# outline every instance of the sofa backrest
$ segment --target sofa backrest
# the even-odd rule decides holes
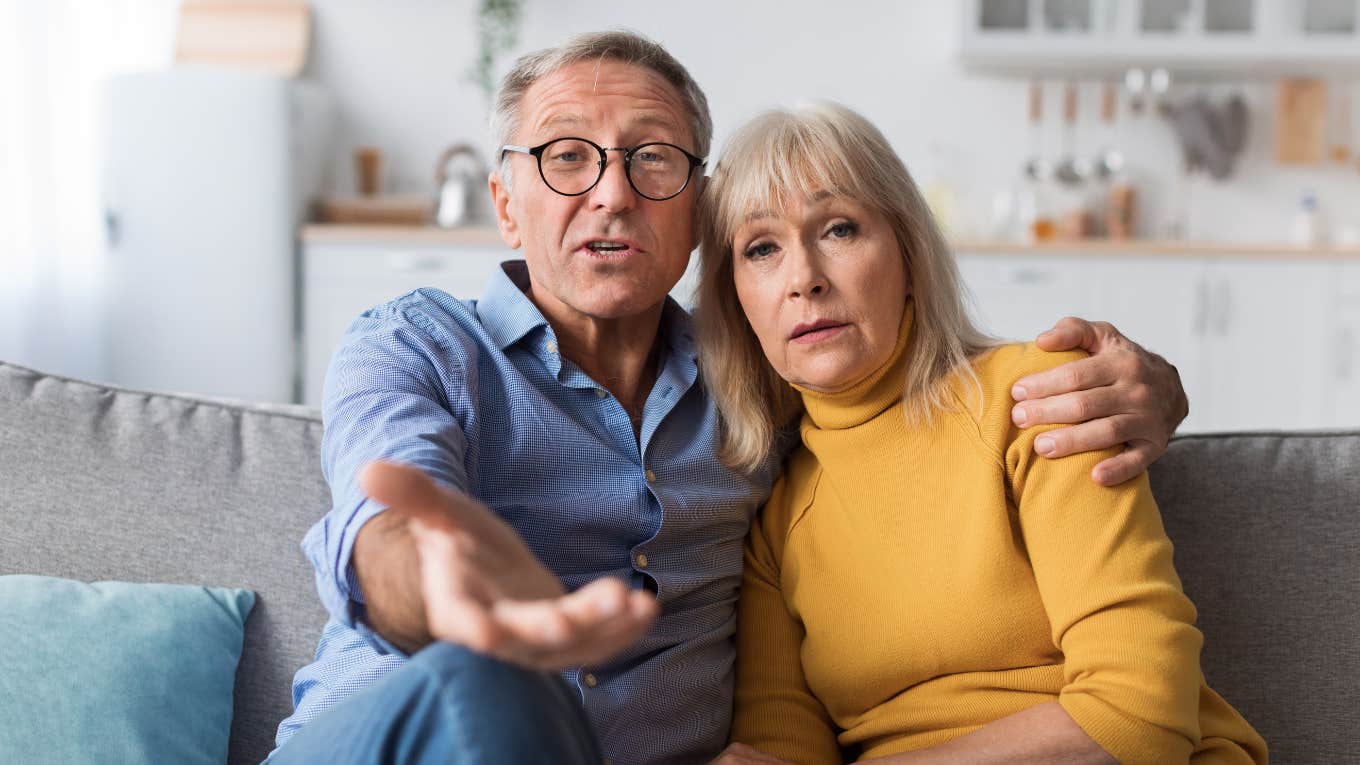
[[[29,573],[78,579],[159,582],[249,588],[259,597],[247,624],[244,651],[237,675],[229,763],[259,763],[272,748],[277,724],[292,711],[290,687],[293,673],[311,660],[325,619],[310,568],[298,545],[308,527],[329,509],[329,492],[321,475],[318,456],[322,428],[316,412],[298,407],[249,406],[194,398],[141,393],[62,379],[0,362],[0,574]]]
[[[310,661],[325,618],[299,543],[307,528],[329,508],[329,495],[319,469],[320,421],[312,410],[140,393],[63,379],[0,362],[0,573],[33,573],[87,580],[112,579],[249,587],[261,596],[247,626],[245,652],[238,674],[230,763],[258,763],[272,747],[276,725],[291,712],[290,687],[293,672]],[[1179,437],[1150,473],[1182,580],[1198,607],[1206,642],[1203,665],[1207,680],[1265,736],[1277,763],[1360,762],[1360,549],[1360,433],[1273,433]]]
[[[1325,763],[1360,762],[1360,432],[1317,432],[1179,436],[1149,474],[1175,553],[1175,564],[1187,592],[1196,604],[1205,641],[1202,665],[1208,683],[1251,722],[1267,740],[1274,763]]]

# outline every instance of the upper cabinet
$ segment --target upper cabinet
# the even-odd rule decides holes
[[[1253,76],[1328,75],[1360,73],[1360,0],[964,0],[961,51],[963,63],[976,71],[1013,76],[1058,75],[1088,76],[1118,74],[1130,66]]]

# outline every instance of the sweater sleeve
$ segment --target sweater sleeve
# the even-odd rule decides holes
[[[1022,535],[1048,616],[1053,642],[1063,651],[1065,683],[1058,702],[1086,733],[1121,763],[1185,763],[1199,740],[1198,699],[1203,680],[1199,663],[1202,635],[1193,625],[1197,615],[1173,567],[1171,543],[1166,534],[1145,473],[1117,487],[1103,488],[1089,478],[1096,463],[1117,453],[1114,449],[1048,461],[1034,454],[1034,439],[1048,427],[1021,430],[1009,427],[1004,457]],[[1014,378],[1067,359],[1049,359],[1046,363],[1028,364]]]
[[[842,761],[833,723],[822,704],[807,687],[800,655],[805,630],[785,604],[780,585],[780,559],[791,516],[790,506],[795,500],[785,478],[780,480],[752,528],[746,543],[744,577],[738,608],[735,704],[732,739],[799,765],[839,765]]]

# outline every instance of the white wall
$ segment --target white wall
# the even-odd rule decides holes
[[[729,130],[765,107],[816,97],[836,99],[864,113],[884,130],[921,182],[945,174],[957,188],[964,213],[985,221],[993,192],[1012,186],[1030,147],[1025,118],[1025,83],[967,76],[955,61],[960,19],[956,3],[939,0],[842,0],[838,2],[755,0],[693,0],[674,2],[528,0],[518,53],[553,44],[574,33],[617,26],[629,27],[662,41],[686,66],[708,93],[716,127],[718,150]],[[353,188],[348,150],[359,144],[376,144],[388,154],[393,189],[422,190],[431,187],[435,159],[446,144],[470,140],[489,152],[483,96],[464,76],[475,56],[475,0],[313,0],[315,35],[309,74],[335,90],[342,116],[330,188],[341,193]],[[1312,169],[1280,168],[1273,160],[1273,83],[1213,83],[1213,95],[1242,89],[1254,109],[1250,144],[1235,176],[1223,184],[1200,178],[1190,183],[1189,234],[1193,239],[1286,242],[1301,190],[1315,189],[1334,222],[1360,226],[1360,172],[1332,167]],[[1117,136],[1140,185],[1144,235],[1158,235],[1172,215],[1179,154],[1168,125],[1151,116],[1119,126]],[[1086,86],[1077,149],[1094,153],[1109,137],[1097,123],[1097,87]],[[1043,143],[1051,154],[1062,148],[1057,120],[1048,124]],[[1059,114],[1059,92],[1049,89],[1047,115]],[[938,161],[933,147],[943,147],[952,160]]]

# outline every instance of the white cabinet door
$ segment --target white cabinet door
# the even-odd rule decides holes
[[[1097,283],[1089,262],[1069,257],[1044,257],[993,255],[970,255],[962,252],[958,257],[959,267],[972,301],[973,314],[983,329],[999,337],[1028,342],[1066,315],[1089,316],[1093,308]]]
[[[1327,357],[1331,322],[1332,269],[1324,262],[1227,260],[1214,263],[1207,361],[1211,366],[1213,378],[1211,408],[1213,428],[1238,430],[1315,428],[1327,426]]]

